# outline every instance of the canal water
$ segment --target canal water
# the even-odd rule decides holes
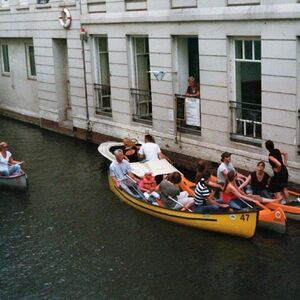
[[[214,299],[300,299],[299,285],[300,275],[300,223],[289,223],[289,233],[283,236],[259,230],[253,239],[249,240],[196,230],[167,222],[141,213],[120,202],[109,190],[107,184],[107,173],[108,163],[97,153],[97,146],[51,132],[26,124],[0,117],[0,139],[6,141],[15,158],[25,160],[24,166],[29,178],[30,187],[28,195],[17,194],[10,192],[0,192],[0,299]]]

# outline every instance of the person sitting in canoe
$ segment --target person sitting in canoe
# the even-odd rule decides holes
[[[174,172],[172,173],[167,175],[167,177],[161,181],[159,185],[158,192],[160,195],[160,199],[164,207],[173,209],[177,210],[182,209],[180,210],[185,210],[190,206],[192,205],[194,201],[192,197],[188,197],[188,193],[185,191],[181,192],[181,191],[178,185],[180,182],[182,178],[180,173],[178,172]]]
[[[130,177],[133,181],[137,181],[135,177],[131,171],[131,167],[129,162],[124,158],[124,154],[122,149],[118,149],[114,151],[114,153],[116,160],[111,163],[109,167],[109,173],[111,177],[114,182],[115,186],[119,188],[121,182],[126,182]]]
[[[238,188],[241,190],[250,184],[251,189],[246,191],[246,193],[262,196],[260,197],[271,198],[271,196],[268,191],[269,184],[270,182],[270,178],[269,174],[265,172],[265,164],[263,161],[259,161],[256,167],[256,171],[250,173],[247,178]]]
[[[209,190],[208,185],[210,181],[211,172],[207,171],[207,170],[202,173],[202,176],[197,184],[195,191],[194,204],[191,209],[195,211],[195,212],[206,213],[206,212],[219,211],[225,210],[229,208],[229,205],[217,200],[214,198],[214,194]]]
[[[13,174],[19,174],[21,173],[21,169],[20,164],[24,163],[24,161],[18,161],[13,159],[12,154],[11,152],[7,150],[8,146],[9,145],[5,142],[1,142],[0,145],[0,175],[3,176],[10,176]]]
[[[229,204],[230,207],[238,210],[247,207],[247,205],[246,201],[248,201],[256,203],[257,201],[262,203],[266,203],[270,202],[277,201],[277,199],[271,199],[263,198],[257,195],[247,195],[237,187],[236,182],[237,173],[234,171],[230,171],[227,175],[227,179],[223,189],[222,198],[224,203]]]
[[[123,150],[125,157],[129,162],[138,162],[139,160],[138,153],[138,149],[134,143],[130,138],[126,137],[123,140],[124,147]]]
[[[154,202],[154,200],[155,200],[160,198],[160,196],[156,191],[158,188],[156,181],[154,176],[153,176],[151,171],[146,171],[143,177],[139,182],[138,184],[139,188],[143,193],[146,199],[147,200],[154,199],[150,202]]]
[[[237,174],[236,179],[237,180],[241,182],[243,182],[245,181],[247,177],[244,175],[240,173],[236,172],[236,171],[232,163],[231,162],[231,153],[227,152],[223,152],[221,156],[221,163],[218,168],[217,171],[217,183],[223,185],[223,187],[226,181],[227,175],[230,171],[234,171]]]
[[[156,144],[154,139],[152,135],[148,134],[146,134],[144,138],[144,142],[145,142],[140,148],[138,152],[138,155],[141,160],[145,161],[149,161],[159,159],[165,159],[169,160],[168,157],[163,154],[158,144]]]
[[[204,160],[200,159],[197,164],[196,170],[196,174],[194,182],[197,184],[203,176],[204,173],[208,171],[209,171],[210,167],[208,162]],[[217,183],[211,176],[211,177],[208,184],[209,187],[214,189],[217,190],[222,190],[223,186],[222,185]]]

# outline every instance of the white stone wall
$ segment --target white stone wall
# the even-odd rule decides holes
[[[287,150],[290,158],[289,167],[292,180],[300,182],[299,170],[300,162],[298,153],[299,135],[298,113],[299,105],[299,97],[297,93],[297,71],[299,75],[299,54],[297,54],[297,41],[300,34],[299,21],[295,21],[295,16],[300,16],[300,4],[296,1],[273,1],[269,0],[251,1],[246,0],[224,1],[214,1],[215,9],[211,9],[212,1],[197,1],[197,7],[192,9],[184,8],[186,1],[161,1],[149,0],[145,11],[127,12],[125,7],[120,6],[120,10],[115,10],[115,1],[106,1],[106,13],[83,15],[82,22],[91,36],[103,34],[108,36],[111,74],[112,100],[113,118],[105,120],[96,116],[93,121],[98,124],[94,127],[101,132],[122,137],[126,135],[142,137],[145,132],[153,133],[164,148],[196,157],[219,161],[222,151],[230,151],[234,153],[233,160],[237,166],[248,169],[253,169],[258,159],[267,159],[263,142],[261,148],[231,141],[229,136],[231,125],[229,103],[233,99],[232,88],[233,84],[230,47],[230,39],[237,37],[257,37],[261,39],[262,95],[263,140],[272,139],[278,147]],[[176,133],[175,122],[169,119],[169,114],[174,108],[174,97],[177,87],[174,81],[174,63],[172,41],[173,36],[198,36],[199,47],[201,97],[201,136]],[[149,37],[150,62],[151,68],[168,72],[162,81],[157,81],[152,77],[153,126],[140,125],[132,122],[130,114],[130,73],[131,66],[128,60],[128,44],[127,37],[132,35],[145,35]],[[170,10],[172,3],[180,8]],[[189,1],[189,5],[194,6],[194,1]],[[249,7],[245,4],[258,4]]]
[[[229,151],[234,153],[233,159],[236,166],[248,169],[253,169],[256,161],[262,158],[266,160],[267,151],[263,148],[230,141],[231,125],[229,103],[233,98],[233,85],[230,40],[235,37],[260,37],[261,43],[263,140],[272,139],[278,147],[287,150],[290,158],[289,167],[292,180],[300,183],[300,161],[298,153],[299,135],[298,109],[300,109],[299,83],[300,73],[300,41],[300,4],[298,0],[154,0],[132,2],[109,0],[81,0],[82,8],[79,1],[69,1],[50,0],[48,4],[37,5],[35,1],[30,0],[28,5],[20,5],[19,0],[10,0],[10,7],[0,7],[0,41],[7,40],[13,47],[11,54],[16,58],[17,64],[10,65],[14,72],[13,78],[0,77],[0,107],[57,122],[59,118],[58,110],[60,101],[57,96],[53,52],[53,39],[66,39],[67,43],[70,89],[72,112],[72,126],[87,129],[87,120],[82,53],[82,44],[79,38],[80,24],[86,29],[89,35],[89,40],[83,43],[84,48],[89,116],[95,132],[121,138],[128,135],[142,139],[144,134],[149,132],[153,134],[162,147],[172,151],[219,162],[221,152]],[[176,132],[176,124],[172,117],[174,109],[174,94],[178,92],[176,77],[175,51],[173,41],[174,36],[198,36],[199,50],[201,97],[201,135],[185,134]],[[130,94],[132,67],[130,56],[128,36],[145,35],[149,37],[150,64],[152,69],[163,70],[167,72],[162,81],[157,81],[152,74],[153,125],[146,125],[132,122]],[[94,76],[96,69],[93,38],[98,35],[107,35],[110,61],[112,104],[112,117],[95,114]],[[27,79],[25,55],[22,50],[24,43],[29,40],[34,43],[37,74],[37,81]],[[68,29],[63,29],[58,20],[62,7],[68,7],[72,16],[72,26]]]

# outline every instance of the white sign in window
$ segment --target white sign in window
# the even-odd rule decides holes
[[[185,98],[185,109],[186,125],[200,127],[200,99],[198,98]]]

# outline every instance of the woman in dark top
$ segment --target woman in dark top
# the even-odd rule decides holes
[[[265,169],[265,163],[262,161],[258,161],[256,171],[250,173],[246,180],[244,182],[238,189],[242,189],[249,184],[251,185],[252,194],[267,198],[271,198],[268,192],[268,189],[270,181],[270,176],[264,171]]]
[[[124,154],[126,159],[130,162],[137,162],[139,161],[138,154],[138,150],[137,148],[132,140],[128,138],[124,138],[123,141],[124,146],[123,151]]]
[[[275,148],[273,141],[269,140],[265,143],[266,148],[269,152],[269,157],[268,155],[269,162],[273,170],[274,174],[271,178],[269,189],[269,190],[275,194],[275,198],[279,198],[282,191],[285,199],[287,202],[289,196],[287,188],[288,182],[288,171],[286,167],[288,156],[287,152],[281,151],[280,150]]]
[[[199,86],[194,77],[192,76],[191,75],[188,79],[188,86],[187,90],[185,94],[186,97],[200,98],[200,91]]]

